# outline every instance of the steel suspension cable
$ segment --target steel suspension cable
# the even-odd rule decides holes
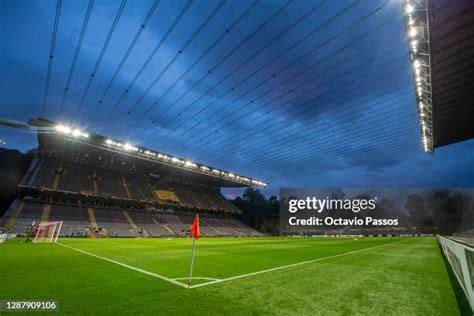
[[[318,91],[322,87],[326,86],[331,83],[339,81],[341,77],[346,76],[370,64],[371,66],[372,60],[368,61],[354,67],[342,74],[337,77],[318,85],[319,86],[312,87],[312,89],[302,94],[297,96],[290,100],[276,107],[264,114],[262,114],[258,117],[254,119],[251,123],[258,123],[261,118],[273,112],[278,109],[284,105],[289,105],[299,99],[308,95],[313,92]],[[270,101],[266,102],[262,107],[270,104],[278,100],[287,95],[292,94],[295,89],[298,88],[293,88],[275,98]],[[306,81],[302,84],[300,84],[300,87],[311,83],[316,79],[322,76],[322,74],[314,77]],[[357,82],[366,76],[366,73],[360,76],[345,83],[345,85],[353,82]],[[389,66],[399,61],[402,58],[398,58],[386,64],[380,68],[383,68]],[[323,95],[317,96],[319,97],[326,95],[333,91],[335,91],[340,88],[338,87],[326,91]],[[201,138],[194,142],[194,146],[198,146],[205,138]],[[219,136],[211,142],[215,142],[225,136],[225,134]],[[243,136],[249,134],[252,130],[247,129],[245,133],[241,135]],[[284,112],[279,114],[284,114],[295,109],[296,108],[292,108]],[[397,46],[389,51],[394,51],[402,46]],[[262,128],[262,126],[255,124],[258,128]],[[315,100],[314,97],[311,101],[305,102],[307,103]],[[239,126],[245,128],[248,123],[243,126]],[[194,152],[192,148],[190,152]],[[306,105],[304,103],[300,105]],[[209,146],[209,143],[205,144]],[[230,125],[233,126],[232,122]],[[335,68],[333,66],[332,70]],[[369,72],[371,73],[375,71]],[[386,54],[387,52],[383,53]]]
[[[169,105],[161,112],[155,116],[151,123],[152,126],[161,116],[166,114],[172,107],[178,103],[187,95],[192,91],[202,82],[209,76],[242,47],[246,43],[269,24],[273,20],[287,8],[294,0],[289,0],[261,24],[250,34],[246,36],[244,40],[234,47],[209,70],[196,81],[182,94],[173,102]],[[137,136],[139,136],[143,131],[142,129]],[[327,0],[323,0],[323,4],[324,2]],[[147,128],[145,125],[145,129]]]
[[[293,170],[290,171],[281,169],[272,170],[284,179],[284,176],[289,177],[301,176],[310,174],[314,175],[336,170],[345,169],[349,167],[358,167],[373,163],[380,163],[389,159],[399,159],[407,155],[417,153],[422,151],[422,148],[417,143],[409,144],[410,148],[402,148],[406,146],[406,141],[397,141],[397,143],[388,146],[381,152],[377,155],[368,157],[366,153],[359,154],[354,150],[344,152],[340,153],[354,155],[348,160],[336,160],[332,159],[328,162],[319,163],[320,166],[315,168],[310,165],[319,161],[315,160],[309,161],[305,163],[309,169],[302,168],[297,171]],[[405,136],[402,132],[402,136]],[[399,145],[405,145],[402,147]]]
[[[342,52],[348,47],[349,47],[355,43],[360,39],[368,35],[370,33],[367,33],[353,41],[344,47],[334,52],[329,53],[326,57],[320,59],[308,66],[303,70],[299,72],[277,85],[273,86],[254,98],[249,102],[240,107],[230,115],[230,120],[238,115],[237,114],[244,110],[248,112],[257,111],[259,107],[253,107],[253,110],[247,107],[256,103],[255,102],[275,91],[289,82],[301,76],[305,73],[318,66]],[[215,116],[219,113],[233,104],[241,98],[272,79],[275,75],[280,73],[289,67],[285,66],[284,68],[267,78],[263,81],[245,92],[230,102],[221,107],[210,116],[207,118],[209,119]],[[194,128],[200,125],[202,122],[197,122],[193,127],[184,129],[184,131],[176,137],[184,135],[188,133],[193,133],[188,138],[181,142],[185,147],[187,142],[200,135],[206,131],[206,129],[201,129],[198,133],[194,132]],[[375,46],[381,45],[379,43],[375,43],[370,45],[349,58],[346,58],[346,62],[350,61],[350,60],[360,56],[369,51]],[[210,133],[200,137],[205,139]],[[334,67],[340,67],[340,63]]]
[[[320,128],[321,123],[317,121],[316,122],[310,121],[308,123],[301,126],[294,127],[290,129],[288,128],[284,130],[284,128],[278,129],[277,135],[271,135],[274,137],[284,134],[286,134],[297,129],[302,128],[306,128],[307,132],[305,133],[309,133],[315,128]],[[304,116],[309,119],[314,116],[320,115],[319,114],[324,111],[321,108],[321,111],[313,113],[309,116]],[[265,137],[265,135],[260,135],[250,141],[252,142],[256,141]],[[377,78],[366,84],[366,85],[370,85],[374,82],[376,83],[381,78]],[[343,96],[349,94],[354,91],[357,91],[357,89],[353,89],[348,91],[344,94],[339,96]],[[253,146],[249,146],[247,141],[246,144],[246,149],[250,150],[259,144]],[[324,105],[329,105],[334,104],[334,100],[328,102],[322,104]],[[314,108],[310,109],[302,112],[306,114],[314,110]],[[227,151],[223,151],[222,157],[226,156]],[[233,144],[233,150],[235,150],[236,144]],[[348,102],[348,107],[352,103]],[[281,121],[277,124],[280,124],[284,121]],[[307,128],[309,124],[310,128]],[[406,86],[409,87],[408,83]],[[266,128],[262,130],[267,130]],[[346,110],[351,108],[349,107]],[[318,109],[322,107],[320,106]],[[261,148],[261,144],[260,146],[259,148]],[[365,94],[366,92],[362,93]]]
[[[250,56],[238,65],[226,75],[209,88],[206,92],[197,98],[192,102],[180,110],[178,114],[162,124],[161,123],[161,128],[165,129],[168,126],[184,113],[187,114],[189,109],[196,105],[195,104],[208,95],[217,87],[240,70],[275,42],[290,31],[294,27],[303,21],[312,12],[310,11],[291,25],[281,32],[275,37],[273,38],[258,50],[250,54]],[[340,16],[348,11],[358,3],[354,1],[352,4],[345,8],[337,14],[329,19],[324,23],[320,25],[308,33],[285,50],[286,53],[300,44],[335,20]],[[194,118],[198,113],[190,114]],[[226,95],[226,91],[222,96]],[[206,107],[210,106],[210,102]],[[171,134],[171,131],[167,132]],[[232,91],[231,87],[230,91]]]
[[[168,63],[147,87],[134,104],[127,112],[127,114],[131,114],[136,107],[149,92],[156,84],[167,71],[176,61],[184,52],[192,42],[201,32],[218,12],[225,6],[226,0],[221,0],[211,13],[207,17],[194,32],[191,36]]]
[[[271,150],[263,150],[266,148],[261,146],[255,150],[263,151],[263,153],[252,156],[251,159],[247,158],[243,158],[239,159],[239,165],[244,165],[249,160],[260,160],[268,157],[275,158],[274,152],[276,151],[276,154],[283,155],[295,149],[293,148],[289,149],[288,143],[295,144],[295,139],[297,136],[300,140],[309,136],[314,137],[314,130],[322,131],[325,127],[326,129],[337,127],[339,123],[335,123],[330,125],[325,122],[319,122],[302,133],[296,135],[285,142],[285,144],[278,146],[280,147],[285,146],[283,150],[278,151],[275,144],[271,144]],[[397,107],[393,108],[393,106],[397,106],[408,101],[402,100],[398,102],[391,103],[386,106],[381,106],[383,103],[399,98],[404,94],[399,94],[382,101],[372,104],[371,107],[378,106],[378,110],[373,110],[372,114],[380,111],[384,114],[395,112],[399,109]],[[334,137],[328,132],[325,137],[319,138],[317,144],[318,148],[322,145],[331,145],[337,142],[338,139]],[[346,114],[339,117],[334,117],[332,118],[339,120],[344,120],[348,117],[350,118],[353,113],[360,112],[356,107],[355,111],[344,113]],[[298,148],[306,147],[305,143],[294,148]],[[214,165],[223,161],[214,161]],[[247,147],[246,150],[248,151],[252,149]],[[356,129],[357,132],[359,130],[364,131],[366,130]],[[392,110],[387,112],[387,108]],[[373,124],[370,126],[379,126],[374,124]],[[350,119],[345,121],[351,121]],[[236,149],[234,146],[234,152]]]
[[[208,120],[224,110],[243,96],[253,91],[268,81],[273,79],[278,75],[298,62],[313,53],[317,51],[347,31],[379,12],[384,6],[381,6],[367,15],[357,20],[347,27],[333,35],[322,43],[311,49],[291,63],[280,70],[273,73],[261,82],[247,91],[231,102],[221,107],[207,118]],[[301,42],[308,38],[305,36],[287,49],[270,60],[261,66],[228,90],[199,110],[192,116],[193,120],[206,109],[214,105],[218,101],[233,91],[239,86],[247,81],[260,71],[278,59],[287,52]],[[349,44],[346,45],[347,47],[376,30],[391,22],[391,20],[385,21],[380,25],[354,40]],[[288,82],[314,67],[322,60],[319,61],[308,67],[303,71],[286,80]],[[195,127],[199,126],[201,122],[197,122],[189,129],[184,129],[180,136],[190,131],[193,131]],[[343,10],[326,22],[332,22],[333,18],[336,18],[347,11]],[[169,130],[163,137],[166,138],[173,132],[173,130]],[[238,112],[245,107],[240,107],[237,111],[233,113],[233,117]],[[206,129],[202,129],[197,134],[201,134]],[[283,84],[281,84],[272,89],[275,90]],[[165,129],[166,124],[160,127]],[[197,135],[193,133],[193,139]],[[329,54],[326,59],[332,56]],[[185,113],[186,110],[180,111]],[[316,30],[320,30],[320,26]],[[351,6],[345,9],[351,8]],[[186,122],[180,125],[186,124]]]
[[[178,24],[190,7],[194,0],[188,0],[185,5],[176,17],[172,23],[156,45],[141,67],[132,80],[127,86],[120,96],[116,103],[114,104],[110,113],[111,117],[112,117],[117,108],[131,89],[146,68],[150,63]]]
[[[89,79],[85,89],[80,99],[79,104],[77,108],[77,115],[80,115],[85,99],[93,82],[95,78],[103,57],[107,49],[112,36],[121,17],[126,4],[128,0],[122,0],[121,4],[115,16],[114,20],[105,40],[100,52],[98,58],[92,71]]]
[[[119,64],[115,70],[105,89],[102,94],[98,102],[95,107],[94,114],[96,114],[98,110],[104,99],[108,93],[117,76],[120,72],[122,68],[136,44],[138,40],[141,36],[150,19],[153,15],[157,7],[161,0],[155,0],[153,4],[149,10],[144,20],[140,26],[133,39],[123,56]]]
[[[192,64],[175,80],[161,96],[146,109],[132,125],[137,126],[140,121],[171,91],[188,73],[192,71],[196,65],[198,65],[205,56],[229,34],[236,27],[245,19],[256,6],[259,2],[259,0],[254,0],[225,30],[220,36],[216,38]],[[139,103],[135,103],[132,107],[136,107]]]
[[[374,119],[370,120],[371,123],[375,122],[372,127],[388,129],[386,132],[374,134],[363,126],[359,126],[353,130],[349,129],[350,134],[344,134],[333,138],[336,142],[330,140],[320,143],[316,143],[310,146],[306,146],[303,150],[295,151],[299,146],[290,148],[281,154],[292,154],[284,156],[285,161],[277,160],[272,155],[271,157],[274,162],[265,165],[264,160],[259,161],[258,166],[265,166],[263,167],[258,167],[266,170],[278,167],[289,166],[300,157],[309,157],[305,154],[313,154],[324,148],[324,155],[316,157],[308,158],[311,161],[322,158],[321,162],[329,162],[334,160],[333,155],[344,153],[351,154],[355,151],[358,151],[361,146],[368,145],[373,145],[373,140],[383,140],[385,144],[390,144],[391,140],[400,141],[399,144],[405,144],[408,142],[401,137],[406,133],[412,135],[417,127],[417,122],[413,122],[412,117],[410,114],[402,116],[400,121],[393,121],[389,123]],[[356,148],[347,145],[341,146],[332,146],[332,148],[328,148],[320,145],[326,145],[330,147],[335,144],[343,144],[338,140],[345,140],[349,137],[354,139],[353,135],[364,135],[364,133],[371,133],[361,142],[355,144]],[[407,120],[409,124],[403,125],[405,127],[401,132],[393,133],[393,129],[398,127]],[[241,164],[239,158],[239,168],[247,169],[257,164],[251,163]],[[421,148],[421,144],[420,140],[416,138],[412,140]],[[366,155],[366,153],[359,153],[362,155]],[[407,129],[414,128],[414,130]]]
[[[47,101],[51,76],[52,66],[54,55],[56,41],[57,33],[59,22],[62,3],[62,0],[58,0],[57,2],[55,16],[53,25],[53,29],[50,48],[50,51],[48,59],[47,75],[46,76],[45,89],[43,97],[43,102],[42,107],[41,114],[44,118],[47,106]]]
[[[63,95],[60,105],[59,113],[62,114],[65,101],[67,97],[72,79],[74,74],[79,54],[85,34],[88,24],[91,13],[93,8],[94,0],[89,0],[87,10],[84,19],[79,38],[76,47],[71,65]]]
[[[370,83],[370,82],[369,81],[369,83]],[[281,122],[280,121],[280,123],[281,123]]]
[[[307,96],[311,93],[318,91],[322,87],[326,86],[331,83],[339,81],[339,76],[319,85],[304,93],[295,97],[289,101],[273,108],[272,110],[261,114],[252,121],[252,123],[258,122],[284,105],[289,105],[290,103]],[[297,87],[289,90],[282,94],[263,104],[262,107],[267,106],[272,103],[279,100],[284,97],[293,93],[297,89],[310,83],[321,77],[323,75],[318,75],[301,84]],[[370,66],[372,59],[342,74],[343,77],[354,72],[368,65]],[[224,133],[211,141],[211,143],[216,142],[226,136],[229,133]],[[198,146],[206,138],[202,137],[194,142],[194,146]],[[328,95],[330,92],[338,90],[334,88],[325,92],[323,95]],[[393,63],[398,62],[402,58],[393,60],[391,63],[384,65],[384,67]],[[356,82],[364,77],[364,75],[362,75],[356,79],[358,80],[352,80],[349,82]],[[279,115],[289,113],[288,109],[286,112],[281,113]],[[393,49],[390,51],[394,51],[402,46]],[[333,67],[331,71],[335,69],[337,67]],[[205,144],[209,146],[209,142]],[[249,132],[252,130],[246,130]]]
[[[380,122],[380,118],[377,117],[369,119],[361,126],[352,125],[349,130],[350,134],[342,134],[339,136],[334,137],[331,133],[327,133],[321,139],[317,139],[314,145],[308,146],[304,144],[296,145],[292,147],[287,145],[279,146],[281,147],[285,146],[286,148],[275,155],[273,154],[273,150],[259,154],[249,162],[250,159],[245,159],[239,162],[239,166],[245,168],[256,161],[265,165],[265,162],[271,160],[276,160],[277,157],[292,158],[299,155],[303,156],[308,153],[309,154],[313,153],[315,149],[330,147],[349,137],[352,138],[356,138],[360,136],[360,134],[368,133],[375,129],[380,128],[388,129],[387,128],[400,126],[406,119],[409,123],[413,118],[413,115],[410,113],[401,117],[396,121],[388,123],[386,122]],[[387,113],[397,112],[398,108],[394,108]],[[391,104],[383,109],[390,107],[399,104]],[[288,140],[289,145],[295,137],[294,137]],[[376,134],[381,137],[386,134],[381,133]],[[298,154],[295,155],[286,155],[294,152]],[[412,124],[406,126],[416,126],[416,124],[412,122]],[[368,124],[371,124],[370,129],[366,128]],[[301,135],[296,137],[302,138],[305,136]],[[392,134],[392,129],[387,134]],[[370,143],[370,141],[364,140],[364,142]],[[286,164],[290,164],[292,163],[284,162]],[[398,132],[397,136],[401,136]]]

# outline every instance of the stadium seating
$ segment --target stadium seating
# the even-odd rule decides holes
[[[37,166],[37,169],[33,175],[33,178],[31,182],[33,186],[49,188],[52,188],[55,171],[59,166],[59,161],[55,159],[42,159]]]
[[[91,226],[88,216],[87,209],[83,208],[66,206],[58,205],[52,205],[50,213],[47,221],[63,221],[62,230],[61,228],[60,236],[84,236],[86,232],[85,229]]]
[[[77,164],[73,164],[69,162],[63,162],[62,167],[63,171],[61,176],[61,180],[59,186],[60,190],[75,192],[87,191],[94,192],[92,178],[92,174],[89,169],[81,165]]]
[[[127,237],[187,237],[196,212],[201,214],[201,233],[205,236],[259,236],[259,233],[227,215],[232,213],[236,214],[241,212],[220,194],[219,188],[203,183],[190,182],[184,178],[170,178],[130,168],[117,169],[111,165],[110,160],[100,158],[91,165],[84,156],[74,155],[63,158],[54,158],[43,154],[35,157],[28,170],[20,182],[21,186],[26,189],[25,198],[15,200],[0,222],[0,226],[11,232],[24,236],[32,222],[63,221],[61,236],[78,237],[94,236]]]
[[[184,224],[181,219],[178,215],[170,214],[160,214],[159,213],[158,218],[164,222],[168,228],[172,230],[177,236],[186,236],[186,233],[189,229],[189,225]]]
[[[32,205],[32,208],[24,207],[25,203],[20,207],[21,201],[19,200],[15,200],[7,211],[2,218],[2,224],[8,232],[13,233],[18,235],[22,235],[26,234],[28,226],[34,222],[39,223],[43,209],[43,206],[39,204]],[[18,215],[18,211],[20,211]]]
[[[28,174],[22,180],[22,185],[53,190],[82,193],[88,193],[127,199],[156,201],[172,205],[177,205],[206,210],[224,210],[228,212],[241,212],[222,196],[217,188],[185,184],[175,181],[169,181],[141,174],[129,174],[97,167],[92,167],[82,163],[62,160],[46,157],[42,157],[32,165],[34,170],[29,170]]]
[[[43,221],[63,221],[60,237],[85,237],[91,229],[93,230],[102,229],[103,236],[118,237],[184,237],[189,236],[189,230],[194,217],[193,213],[167,211],[161,212],[154,210],[133,210],[93,208],[66,205],[38,203],[38,201],[21,200],[17,199],[5,214],[0,223],[11,232],[21,236],[26,234],[29,225]],[[213,237],[226,236],[261,236],[261,234],[236,220],[237,219],[201,214],[201,233],[205,236]]]
[[[173,237],[177,235],[165,227],[165,225],[160,223],[160,222],[155,215],[149,212],[128,212],[131,217],[138,227],[144,230],[152,237]]]
[[[179,199],[182,205],[191,206],[189,207],[197,206],[196,202],[193,197],[191,191],[189,191],[186,187],[177,185],[175,188],[175,193]]]
[[[123,198],[129,198],[124,187],[122,180],[120,178],[118,173],[103,169],[95,168],[96,176],[97,176],[98,188],[99,193],[104,194],[110,195]],[[133,198],[139,198],[138,196]]]
[[[94,209],[95,214],[98,225],[102,227],[106,228],[110,236],[115,237],[135,237],[134,228],[129,222],[125,216],[122,211],[116,210],[98,209]]]
[[[124,184],[127,188],[132,197],[143,200],[151,200],[154,198],[153,197],[150,193],[148,188],[146,187],[144,183],[141,185],[140,180],[135,177],[123,174],[122,176],[123,178]]]

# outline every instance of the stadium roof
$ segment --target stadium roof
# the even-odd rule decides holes
[[[62,125],[43,119],[30,119],[29,124],[38,127],[38,136],[41,152],[48,155],[86,162],[91,164],[113,166],[122,170],[147,172],[162,177],[170,176],[175,177],[183,177],[187,180],[208,184],[220,187],[242,187],[251,186],[264,187],[268,184],[263,181],[226,171],[171,155],[135,145],[119,140],[97,134],[91,134],[79,128]]]
[[[7,2],[3,17],[9,31],[4,33],[5,61],[2,65],[8,79],[4,84],[5,117],[24,121],[24,113],[78,126],[100,135],[116,135],[116,139],[126,139],[145,148],[157,148],[177,156],[187,157],[227,170],[250,174],[276,182],[361,165],[379,164],[423,150],[424,131],[420,125],[416,87],[405,24],[406,20],[405,1],[204,1],[179,0],[175,1],[128,1],[105,3],[90,1],[57,2],[29,1],[27,5]],[[434,122],[441,120],[438,126],[430,125],[436,146],[444,142],[439,134],[454,134],[452,123],[443,128],[443,122],[455,122],[442,116],[444,105],[439,105],[440,114],[432,113]],[[433,106],[437,105],[437,91],[442,89],[436,74],[437,60],[433,57]],[[458,1],[449,1],[442,10],[453,10]],[[31,22],[36,26],[34,36],[29,34]],[[25,78],[35,78],[26,83]],[[413,0],[413,4],[425,3]]]
[[[474,137],[474,11],[474,1],[466,0],[429,0],[432,77],[433,111],[434,146],[439,147],[469,139]]]

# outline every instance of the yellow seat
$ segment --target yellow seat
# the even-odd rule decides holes
[[[155,195],[159,198],[157,199],[168,201],[173,201],[179,203],[180,203],[180,201],[174,192],[165,190],[154,190]]]

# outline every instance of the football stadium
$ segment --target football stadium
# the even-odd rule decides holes
[[[0,0],[1,48],[0,151],[0,315],[42,313],[81,315],[474,315],[474,53],[474,2],[465,0],[270,1],[190,0],[34,0],[28,1]]]

